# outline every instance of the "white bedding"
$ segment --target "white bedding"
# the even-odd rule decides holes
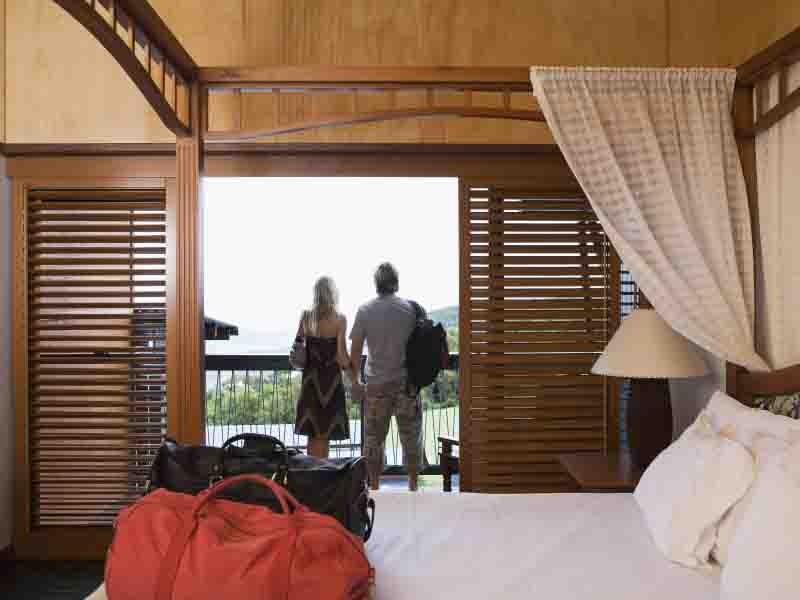
[[[374,535],[367,545],[368,556],[376,570],[376,600],[433,600],[453,598],[461,600],[514,599],[571,600],[575,599],[610,600],[717,600],[720,576],[716,570],[697,571],[668,562],[657,550],[648,533],[639,510],[630,494],[575,494],[499,495],[381,492],[376,495],[377,511]],[[107,600],[101,587],[90,600]]]

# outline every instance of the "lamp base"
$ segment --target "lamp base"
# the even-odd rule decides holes
[[[645,469],[659,453],[672,442],[673,430],[673,423],[668,381],[664,379],[631,379],[631,397],[627,407],[625,423],[629,448],[632,462],[641,469]]]

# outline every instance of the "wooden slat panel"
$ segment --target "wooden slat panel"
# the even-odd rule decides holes
[[[129,211],[114,213],[96,213],[81,211],[65,213],[56,212],[37,213],[29,214],[29,218],[34,227],[41,231],[43,227],[40,223],[47,222],[65,222],[78,223],[111,222],[134,223],[144,222],[161,223],[166,223],[165,215],[154,212],[136,213]]]
[[[29,442],[33,500],[30,512],[31,527],[110,525],[119,510],[143,493],[149,464],[166,431],[165,299],[166,295],[166,203],[164,190],[89,190],[32,190],[28,197],[27,263],[31,268],[28,274],[28,348]]]
[[[472,276],[469,283],[473,289],[482,288],[497,288],[501,289],[509,287],[540,288],[547,287],[581,289],[588,287],[596,287],[605,293],[605,279],[602,275],[590,276],[585,272],[563,272],[548,273],[546,277],[539,276],[533,277],[497,276],[492,277],[484,276]]]
[[[60,225],[50,223],[33,225],[28,230],[32,232],[46,232],[51,234],[72,233],[128,233],[132,234],[137,233],[153,233],[166,231],[166,225],[157,223],[142,225],[114,225],[110,224],[98,225],[84,223]],[[121,217],[120,220],[125,220],[125,217]]]
[[[569,308],[588,310],[606,308],[607,302],[605,298],[593,299],[586,301],[579,299],[562,297],[556,300],[523,299],[515,300],[511,299],[497,300],[488,300],[476,299],[471,302],[473,310],[485,310],[489,311],[498,309],[511,311],[508,316],[514,317],[515,316],[520,317],[521,313],[517,314],[516,311],[526,311],[527,314],[536,309],[557,309],[561,310]]]
[[[43,211],[52,211],[57,213],[68,211],[88,211],[100,211],[104,212],[109,211],[118,212],[129,211],[146,212],[150,211],[155,212],[159,212],[164,211],[164,204],[157,201],[151,202],[146,201],[138,202],[134,202],[116,201],[112,203],[104,202],[103,200],[69,201],[60,201],[50,201],[30,202],[29,207],[29,211],[36,213],[40,213]],[[39,214],[38,219],[46,219],[48,216]]]
[[[594,275],[605,275],[605,268],[601,266],[594,267],[590,267],[580,264],[572,265],[558,265],[558,268],[548,267],[517,267],[511,266],[495,267],[492,271],[492,275],[491,279],[500,279],[504,277],[527,277],[531,276],[544,277],[551,277],[557,275],[580,277]],[[470,279],[477,277],[489,277],[489,266],[474,265],[469,268],[469,275]]]
[[[577,254],[564,256],[550,256],[500,255],[491,257],[479,254],[473,254],[470,258],[470,262],[471,266],[493,265],[502,266],[520,266],[524,265],[531,266],[559,266],[565,270],[574,268],[583,267],[599,266],[603,263],[602,259],[595,256],[591,257],[583,257]]]
[[[567,243],[572,245],[584,243],[604,242],[604,236],[602,231],[582,232],[568,230],[564,232],[540,233],[507,232],[487,233],[470,232],[470,243],[474,245],[483,244],[491,242],[510,243],[533,243],[537,244],[560,243]],[[531,231],[530,226],[526,231]],[[573,230],[578,228],[573,226]]]
[[[597,233],[602,231],[602,227],[599,223],[593,222],[569,223],[506,223],[501,225],[491,224],[487,222],[474,222],[469,225],[470,229],[468,234],[471,239],[480,234],[492,233],[510,236],[517,233],[522,234],[526,233],[546,231],[551,232],[569,232],[571,233],[576,231]]]
[[[82,277],[109,276],[131,277],[135,278],[147,276],[164,276],[166,273],[166,269],[80,269],[58,268],[60,269],[38,269],[33,271],[32,276],[35,281],[39,281],[41,277],[71,277],[75,276]]]
[[[30,265],[35,268],[38,265],[98,266],[104,267],[114,265],[165,265],[166,262],[164,258],[151,257],[147,258],[117,258],[113,257],[93,258],[84,258],[80,257],[64,258],[46,256],[40,257],[30,258]],[[32,272],[38,272],[37,269]]]
[[[461,362],[469,365],[469,378],[462,393],[462,429],[469,428],[468,455],[462,446],[462,461],[471,473],[471,490],[495,492],[571,491],[575,485],[555,460],[557,453],[604,450],[608,435],[607,379],[590,374],[590,368],[607,343],[616,320],[610,311],[618,310],[619,281],[610,275],[613,251],[586,199],[572,191],[555,195],[516,183],[512,186],[462,183],[461,213],[462,241],[462,313],[469,316],[461,325],[469,331],[461,340]]]
[[[61,232],[33,233],[29,237],[29,243],[37,245],[42,244],[70,244],[117,243],[129,245],[140,243],[145,243],[162,244],[166,243],[166,237],[154,235],[124,235],[120,234],[108,235],[102,235],[100,231],[90,235],[74,235]],[[39,250],[43,252],[47,250],[43,248]],[[107,234],[113,232],[101,232]],[[133,252],[133,248],[129,249]]]

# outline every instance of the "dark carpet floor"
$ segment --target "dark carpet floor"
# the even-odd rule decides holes
[[[50,561],[0,561],[0,599],[13,600],[82,600],[98,587],[103,579],[103,561],[58,562]]]

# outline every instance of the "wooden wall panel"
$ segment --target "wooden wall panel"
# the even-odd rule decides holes
[[[628,65],[735,65],[800,24],[800,4],[792,0],[703,0],[539,0],[527,2],[476,0],[410,0],[401,3],[366,0],[152,0],[154,7],[201,65],[470,65],[477,66],[547,64]],[[119,68],[92,37],[50,0],[0,0],[6,6],[7,48],[6,141],[11,143],[108,142],[167,142],[173,139]],[[377,124],[284,137],[276,141],[392,142],[515,143],[535,136],[534,143],[547,140],[537,129],[515,123],[474,123],[452,119],[432,118],[405,122]]]
[[[667,34],[669,64],[673,66],[724,65],[720,49],[723,34],[721,30],[722,15],[727,9],[727,0],[669,0],[667,5],[668,15],[668,36]]]
[[[174,142],[174,136],[166,128],[116,62],[101,45],[70,16],[50,0],[6,0],[7,47],[6,142],[37,141],[55,143],[75,141],[94,142]]]
[[[738,65],[779,39],[800,25],[800,4],[795,0],[764,0],[756,3],[751,0],[725,0],[725,10],[721,12],[721,27],[725,34],[721,39],[720,58],[723,64]]]
[[[223,3],[206,0],[152,0],[153,4],[199,64],[210,65],[349,65],[527,65],[531,64],[666,65],[666,4],[660,0],[539,0],[532,2],[473,0],[415,0],[401,3],[366,0],[229,0]],[[117,65],[95,41],[50,0],[5,0],[8,4],[8,80],[8,143],[108,142],[164,142],[172,139]],[[347,141],[356,138],[363,142],[520,142],[534,136],[533,142],[545,141],[540,132],[518,124],[474,123],[440,119],[420,119],[410,128],[408,123],[366,125],[353,132],[338,130],[297,138],[306,141]]]
[[[370,0],[240,0],[242,4],[247,64],[477,65],[580,64],[661,64],[664,58],[663,45],[655,42],[664,38],[664,2],[643,2],[636,0],[538,0],[529,2],[474,0],[412,0],[404,2],[377,2]],[[186,44],[193,50],[193,42],[187,39]]]

